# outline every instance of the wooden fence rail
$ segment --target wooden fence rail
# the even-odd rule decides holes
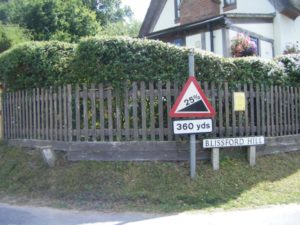
[[[173,82],[134,82],[125,85],[123,91],[116,91],[110,84],[100,84],[67,86],[56,88],[29,90],[3,93],[4,134],[6,139],[32,139],[69,142],[78,141],[110,142],[115,141],[174,141],[185,136],[174,136],[172,129],[172,119],[167,115],[183,87]],[[247,136],[262,135],[270,137],[297,134],[299,133],[300,88],[276,86],[268,87],[260,85],[247,84],[231,87],[226,83],[210,83],[204,82],[200,84],[218,114],[213,121],[214,127],[214,133],[206,135],[216,137]],[[243,91],[246,95],[246,112],[234,112],[233,107],[233,93],[237,91]]]

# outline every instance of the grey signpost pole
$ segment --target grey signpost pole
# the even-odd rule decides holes
[[[195,179],[196,177],[196,136],[195,134],[191,134],[190,137],[190,175],[192,179]],[[192,51],[189,55],[189,76],[195,76],[194,55],[194,54]]]

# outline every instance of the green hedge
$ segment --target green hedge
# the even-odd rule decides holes
[[[285,55],[275,58],[275,60],[279,66],[280,65],[284,70],[285,75],[286,73],[286,79],[288,83],[292,85],[295,84],[300,85],[300,54],[291,54],[289,55]]]
[[[75,55],[75,45],[59,42],[28,42],[28,43],[20,45],[5,52],[0,55],[0,73],[2,82],[11,90],[17,90],[36,87],[41,87],[55,85],[60,85],[71,81],[70,76],[72,70],[71,67],[73,59]]]
[[[99,82],[106,81],[114,81],[121,82],[127,80],[143,81],[154,80],[175,80],[183,83],[187,78],[188,74],[188,55],[190,50],[186,48],[180,48],[164,43],[151,40],[132,39],[124,38],[90,38],[80,42],[78,46],[77,53],[75,58],[74,73],[79,76],[84,73],[88,74],[86,82],[95,81]],[[283,70],[272,61],[266,61],[255,57],[235,59],[233,60],[219,57],[214,54],[203,51],[195,54],[196,74],[197,79],[208,81],[227,81],[231,83],[239,82],[258,82],[267,84],[276,83],[282,83]]]
[[[90,38],[82,40],[79,44],[70,44],[59,42],[32,42],[21,45],[1,54],[0,55],[0,69],[1,79],[9,89],[17,90],[26,88],[39,87],[72,83],[112,82],[116,86],[120,86],[126,81],[148,81],[169,80],[181,82],[185,82],[188,76],[188,59],[189,49],[176,47],[168,44],[156,41],[150,40],[111,37],[103,37],[101,38]],[[274,60],[265,60],[255,57],[231,59],[223,58],[207,52],[195,53],[196,73],[197,79],[201,81],[228,81],[231,85],[240,82],[252,82],[264,84],[287,84],[293,79],[289,77],[300,77],[299,72],[299,55],[293,56],[293,60],[286,62],[286,58],[290,59],[290,56],[283,56]],[[292,63],[298,65],[296,71],[293,66],[287,66]]]

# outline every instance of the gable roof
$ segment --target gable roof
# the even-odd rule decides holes
[[[167,1],[168,0],[151,0],[150,4],[145,17],[139,33],[139,37],[143,37],[152,32],[156,24],[165,5]]]

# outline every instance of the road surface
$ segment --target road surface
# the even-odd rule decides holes
[[[266,207],[266,208],[242,210],[229,211],[213,212],[212,213],[200,211],[180,213],[179,214],[165,215],[137,213],[112,213],[86,212],[67,210],[61,210],[42,207],[18,206],[14,206],[0,203],[0,225],[154,225],[195,225],[260,225],[300,225],[300,205],[294,204],[290,205],[274,206]]]

